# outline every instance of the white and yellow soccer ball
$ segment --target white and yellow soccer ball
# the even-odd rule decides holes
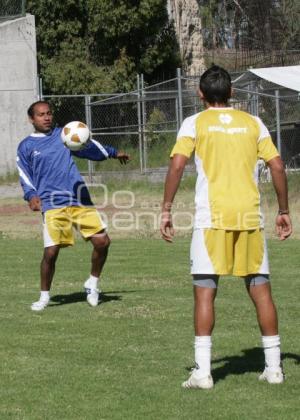
[[[73,151],[77,151],[84,148],[90,137],[90,133],[89,129],[85,123],[77,121],[73,121],[66,124],[63,128],[61,134],[61,138],[66,147]]]

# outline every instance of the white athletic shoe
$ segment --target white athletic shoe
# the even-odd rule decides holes
[[[271,384],[280,384],[284,382],[285,377],[281,367],[280,367],[275,371],[271,371],[266,368],[264,369],[263,373],[259,376],[259,380],[261,381],[265,381],[264,380]]]
[[[190,388],[209,389],[213,388],[214,383],[211,375],[205,376],[201,376],[200,371],[200,369],[194,368],[188,380],[187,380],[182,383],[182,387],[185,388],[189,389]]]
[[[89,280],[87,280],[84,284],[84,288],[87,295],[87,302],[88,302],[90,306],[95,307],[98,305],[99,301],[99,295],[101,292],[99,289],[91,288],[89,282]]]
[[[46,300],[41,300],[40,298],[40,300],[33,303],[32,302],[31,309],[33,311],[43,311],[48,305],[50,301],[50,299]]]

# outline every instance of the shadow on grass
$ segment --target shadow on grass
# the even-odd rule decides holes
[[[247,373],[261,373],[264,369],[264,354],[262,348],[243,349],[243,355],[229,356],[222,358],[213,360],[211,364],[223,363],[223,365],[212,369],[212,375],[215,382],[225,379],[229,375],[241,375]],[[300,355],[291,353],[282,353],[282,362],[286,359],[293,359],[297,365],[300,363]]]
[[[249,349],[242,350],[242,355],[227,356],[222,358],[212,360],[212,365],[222,363],[222,366],[212,368],[212,374],[215,383],[224,379],[230,375],[242,375],[248,373],[261,373],[264,369],[264,354],[262,348],[253,348]],[[292,353],[281,353],[282,361],[289,359],[294,360],[295,364],[300,364],[300,355]]]
[[[48,307],[54,307],[60,305],[70,304],[75,303],[82,302],[86,301],[86,293],[82,292],[76,292],[74,293],[62,295],[56,295],[51,297],[51,303]],[[111,292],[101,293],[100,298],[100,304],[101,304],[112,301],[118,301],[122,300],[122,295],[117,294],[120,293],[132,293],[136,291],[113,291]]]
[[[264,367],[264,354],[262,348],[253,348],[249,349],[242,350],[242,355],[227,356],[223,358],[215,359],[212,361],[212,365],[219,363],[223,363],[222,366],[218,367],[212,369],[212,373],[215,383],[226,378],[229,375],[241,375],[252,372],[258,373],[263,371]]]

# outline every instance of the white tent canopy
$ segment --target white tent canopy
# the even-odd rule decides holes
[[[278,85],[295,91],[300,92],[300,65],[295,66],[277,67],[262,68],[256,69],[249,69],[250,72],[261,78]]]

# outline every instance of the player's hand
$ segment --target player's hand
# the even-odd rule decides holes
[[[121,164],[125,164],[126,165],[130,160],[130,156],[124,152],[118,152],[116,157],[119,161]]]
[[[282,215],[277,215],[275,223],[276,225],[276,232],[280,240],[284,240],[288,238],[292,233],[292,225],[290,217],[287,213]]]
[[[168,242],[173,242],[174,231],[173,226],[172,220],[172,216],[170,212],[163,212],[162,215],[161,223],[160,227],[160,231],[163,239]]]
[[[40,211],[41,209],[41,201],[39,197],[35,196],[36,197],[32,197],[29,202],[29,206],[32,211]]]

